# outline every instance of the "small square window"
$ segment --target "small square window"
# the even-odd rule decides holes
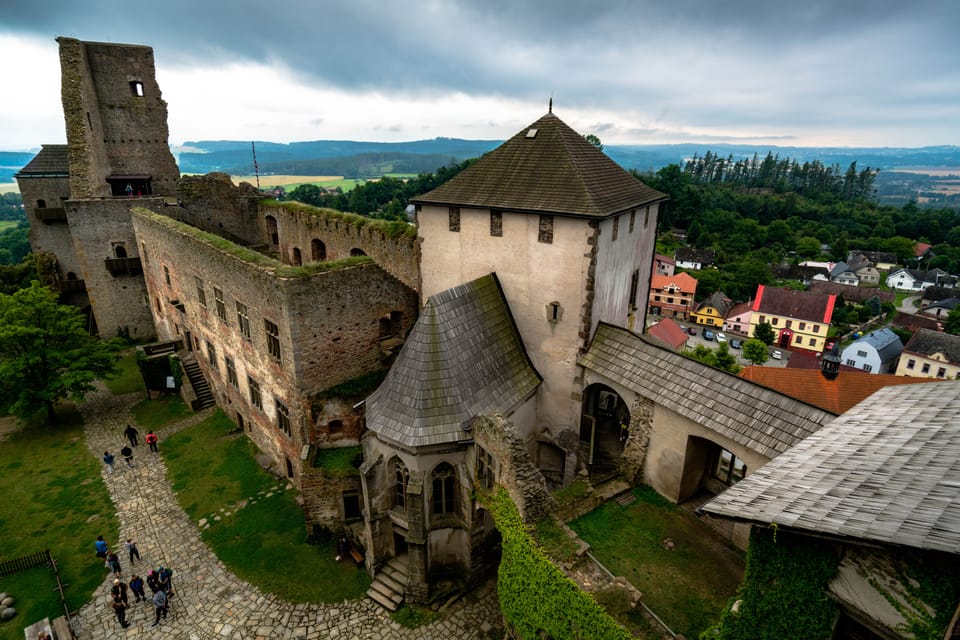
[[[907,364],[906,368],[911,370],[914,369],[916,362],[914,359],[909,359],[907,363]]]
[[[930,372],[930,364],[925,362],[922,366],[921,371],[924,375]]]
[[[939,367],[937,373],[937,378],[945,378],[946,374],[946,369],[943,367]]]

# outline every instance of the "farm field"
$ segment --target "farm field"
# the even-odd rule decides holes
[[[303,184],[311,184],[325,188],[332,188],[339,187],[345,192],[350,190],[358,184],[362,184],[366,180],[345,178],[341,176],[305,176],[283,175],[271,175],[267,176],[260,176],[260,187],[264,189],[281,186],[289,191]],[[247,182],[253,185],[257,184],[257,176],[249,175],[242,176],[230,176],[234,183]]]
[[[17,183],[15,181],[11,182],[0,182],[0,193],[19,193],[19,188]]]

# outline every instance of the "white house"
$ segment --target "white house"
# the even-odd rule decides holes
[[[892,373],[895,369],[899,357],[903,349],[903,345],[898,336],[890,328],[884,328],[870,333],[852,343],[843,350],[841,356],[841,362],[846,365],[860,369],[866,372],[875,374],[886,373]]]

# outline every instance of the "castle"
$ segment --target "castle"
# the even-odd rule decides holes
[[[453,576],[473,584],[499,561],[493,520],[475,498],[475,488],[505,487],[528,523],[553,509],[550,490],[578,480],[598,484],[614,476],[649,485],[674,503],[723,492],[832,422],[834,414],[681,356],[634,331],[644,326],[659,206],[666,198],[631,176],[553,114],[552,109],[450,181],[415,200],[416,224],[390,223],[263,197],[247,183],[236,188],[225,174],[181,177],[167,145],[166,106],[156,85],[151,48],[59,38],[67,145],[47,145],[17,176],[29,220],[32,249],[56,256],[50,279],[66,300],[85,309],[100,335],[124,334],[176,353],[188,373],[181,393],[196,406],[215,401],[302,495],[306,524],[345,533],[364,551],[367,570],[394,587],[370,595],[386,606],[428,600],[437,581]],[[312,463],[322,451],[345,446],[361,447],[363,460],[354,474],[326,474]],[[377,371],[386,374],[377,389],[356,403],[328,391]],[[751,525],[728,508],[714,507],[718,526],[743,547]],[[863,604],[838,597],[852,611]]]

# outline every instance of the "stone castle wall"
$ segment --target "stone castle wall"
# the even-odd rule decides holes
[[[177,186],[178,209],[168,209],[165,213],[204,230],[240,240],[246,245],[265,245],[267,241],[263,238],[259,216],[258,203],[264,196],[248,183],[242,183],[239,187],[234,185],[228,173],[214,172],[204,175],[182,177]]]
[[[69,197],[69,177],[19,177],[18,182],[29,227],[29,239],[33,253],[49,252],[57,256],[59,277],[63,278],[69,273],[74,273],[77,278],[82,278],[80,265],[74,251],[70,228],[66,221],[57,221],[43,222],[38,215],[39,201],[43,201],[47,208],[62,208]]]

